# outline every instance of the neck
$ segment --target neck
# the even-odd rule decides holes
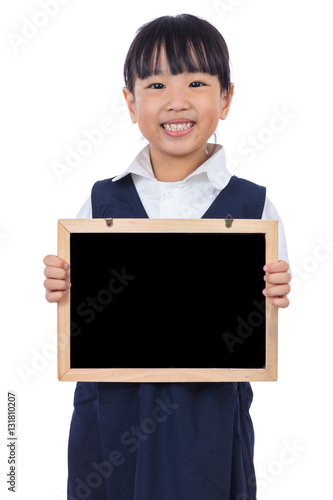
[[[163,182],[175,182],[183,180],[192,173],[209,158],[206,153],[206,147],[205,147],[197,151],[184,155],[176,156],[166,155],[158,151],[150,149],[150,157],[153,170],[156,180]]]

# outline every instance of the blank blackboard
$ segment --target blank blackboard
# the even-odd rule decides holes
[[[265,286],[263,269],[269,254],[269,261],[276,260],[277,244],[277,221],[234,221],[229,229],[223,220],[116,220],[93,219],[59,221],[61,256],[70,263],[71,290],[65,300],[59,303],[58,342],[59,380],[156,381],[276,380],[277,321],[275,308],[271,307],[261,292]]]

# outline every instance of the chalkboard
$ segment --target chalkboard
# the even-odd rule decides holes
[[[175,381],[277,380],[277,309],[271,306],[261,292],[265,285],[263,268],[266,262],[277,260],[277,221],[247,220],[233,220],[228,228],[224,220],[202,219],[198,220],[106,219],[77,220],[59,220],[59,245],[58,254],[70,264],[71,291],[58,305],[58,376],[60,380],[129,381]]]

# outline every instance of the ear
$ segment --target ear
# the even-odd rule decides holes
[[[221,100],[220,119],[225,120],[229,112],[234,92],[234,85],[232,82],[230,85],[230,91],[228,94],[224,89]]]
[[[132,122],[133,123],[137,123],[137,119],[135,102],[134,95],[128,88],[129,87],[123,87],[123,94],[125,98],[129,111]]]

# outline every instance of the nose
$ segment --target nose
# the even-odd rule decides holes
[[[177,112],[189,109],[191,105],[187,95],[183,88],[173,88],[168,90],[166,94],[166,109],[169,111],[173,111]]]

